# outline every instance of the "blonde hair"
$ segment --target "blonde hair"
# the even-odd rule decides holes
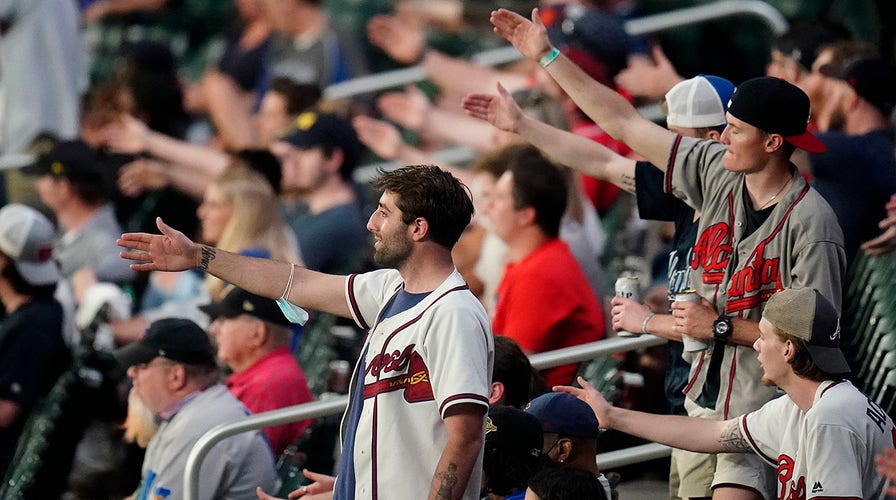
[[[287,238],[287,232],[291,230],[284,222],[280,214],[278,198],[269,182],[262,174],[245,166],[239,162],[233,162],[213,184],[220,190],[224,199],[232,208],[232,215],[226,224],[216,245],[220,249],[232,252],[239,252],[251,249],[265,249],[272,259],[299,263],[299,257]],[[209,275],[205,285],[213,300],[219,299],[225,285],[221,280]]]

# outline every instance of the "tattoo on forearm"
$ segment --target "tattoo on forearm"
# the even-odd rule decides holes
[[[210,263],[216,256],[216,248],[208,246],[203,246],[201,252],[200,268],[204,271],[207,271]]]
[[[621,181],[623,189],[629,190],[631,191],[635,190],[636,184],[635,178],[631,176],[627,175],[622,175]]]
[[[453,490],[458,481],[457,474],[457,465],[454,463],[449,463],[447,467],[447,471],[438,472],[437,476],[441,481],[436,498],[440,500],[450,500],[453,496]]]
[[[750,452],[752,449],[745,437],[742,434],[738,422],[735,420],[730,422],[720,436],[720,442],[723,449],[727,452],[735,453],[738,452]]]

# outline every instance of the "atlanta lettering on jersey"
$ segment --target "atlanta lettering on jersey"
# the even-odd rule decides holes
[[[793,477],[795,469],[795,460],[786,454],[781,454],[778,458],[777,472],[778,486],[778,500],[806,500],[805,477],[801,476],[795,479]]]
[[[410,344],[401,351],[396,350],[391,353],[382,353],[375,356],[367,368],[367,373],[377,378],[376,382],[365,384],[364,389],[364,399],[370,398],[381,394],[400,390],[404,391],[404,399],[409,403],[413,403],[434,400],[428,369],[419,353],[414,351],[415,344]],[[395,375],[380,379],[380,375],[387,375],[395,372],[400,372]]]
[[[766,258],[764,254],[766,244],[763,240],[757,245],[744,267],[734,272],[730,278],[727,294],[728,298],[726,312],[732,313],[753,308],[766,301],[774,292],[783,288],[780,276],[780,257]],[[708,284],[720,284],[724,282],[725,272],[729,265],[733,249],[730,243],[731,237],[731,229],[729,223],[721,222],[704,229],[695,244],[691,265],[692,269],[703,268],[703,283]]]

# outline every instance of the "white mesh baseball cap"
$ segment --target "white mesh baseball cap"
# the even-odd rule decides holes
[[[729,81],[720,77],[709,75],[700,75],[696,77],[677,83],[665,96],[666,103],[668,110],[667,125],[680,127],[695,128],[713,127],[725,125],[727,105],[736,87]]]
[[[29,283],[36,286],[55,284],[60,278],[59,270],[52,256],[54,229],[50,221],[42,214],[33,208],[20,204],[9,204],[0,209],[0,250],[12,259],[16,268],[25,280]]]

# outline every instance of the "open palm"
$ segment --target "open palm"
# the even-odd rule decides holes
[[[120,254],[122,258],[140,262],[131,265],[132,269],[139,271],[181,271],[198,266],[201,252],[200,246],[193,242],[181,232],[174,229],[163,222],[161,218],[156,218],[157,226],[162,234],[156,235],[145,233],[124,233],[117,242],[119,246],[130,249]]]
[[[497,85],[498,95],[474,93],[467,95],[462,101],[462,106],[470,116],[484,120],[501,130],[515,132],[523,115],[520,107],[500,83]]]
[[[499,9],[491,13],[490,21],[494,27],[494,32],[509,41],[525,56],[532,59],[539,59],[550,51],[551,47],[546,28],[540,19],[537,7],[532,12],[531,20],[505,9]]]

